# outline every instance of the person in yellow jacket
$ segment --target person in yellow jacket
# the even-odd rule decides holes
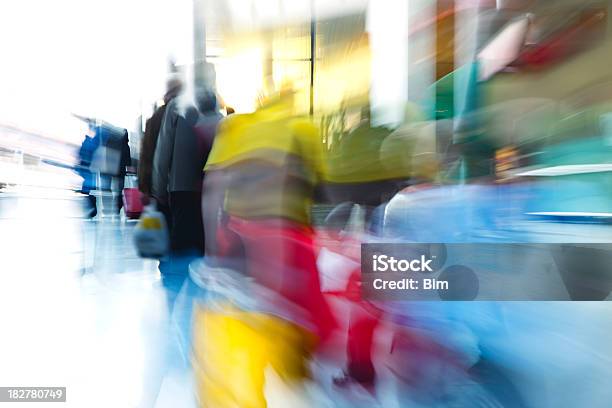
[[[321,293],[310,223],[310,210],[315,189],[323,177],[322,144],[317,128],[308,119],[293,115],[292,94],[285,94],[271,101],[252,114],[233,115],[222,122],[206,166],[203,204],[204,222],[208,231],[215,231],[217,240],[206,247],[207,263],[217,268],[230,269],[248,283],[217,302],[215,307],[205,304],[196,312],[194,336],[194,360],[199,399],[202,406],[227,407],[267,407],[264,389],[267,367],[289,384],[299,384],[308,378],[307,360],[316,343],[326,339],[335,326],[335,321]],[[248,300],[239,303],[238,297]]]

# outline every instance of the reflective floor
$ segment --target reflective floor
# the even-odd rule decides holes
[[[92,221],[79,218],[82,211],[78,196],[68,193],[56,193],[52,191],[22,190],[0,194],[0,320],[2,324],[0,343],[0,385],[42,385],[67,386],[67,406],[87,407],[190,407],[194,406],[186,342],[188,334],[190,302],[186,295],[180,295],[181,281],[162,284],[156,262],[138,258],[134,251],[130,235],[134,224],[118,218]]]
[[[193,300],[202,294],[191,282],[178,276],[162,277],[158,270],[158,261],[138,258],[130,236],[136,223],[117,216],[85,220],[82,197],[71,191],[20,188],[0,193],[0,320],[3,326],[0,338],[0,385],[66,386],[68,407],[196,407],[190,359],[190,331]],[[344,395],[335,395],[333,406],[380,406],[366,391],[352,389]],[[320,393],[336,393],[331,382],[342,363],[332,364],[328,361],[315,363],[315,375],[324,388]],[[383,382],[380,391],[389,387]],[[288,400],[281,399],[280,407]]]
[[[130,238],[135,223],[118,216],[89,220],[83,218],[80,197],[73,192],[23,189],[0,192],[0,384],[4,386],[66,386],[68,407],[196,407],[190,363],[190,331],[192,301],[203,293],[179,277],[161,278],[156,261],[140,259],[135,252]],[[474,400],[495,394],[497,400],[486,406],[584,406],[605,407],[611,396],[608,384],[612,365],[612,348],[609,341],[612,321],[609,302],[508,302],[501,304],[481,302],[471,305],[453,304],[453,314],[472,334],[464,339],[463,346],[473,340],[481,361],[476,367],[484,371],[489,383],[462,382],[458,400],[452,406],[470,406]],[[314,361],[313,368],[323,407],[427,407],[411,399],[411,389],[399,387],[389,368],[395,355],[388,356],[391,334],[383,324],[375,338],[375,365],[380,374],[375,396],[354,389],[343,392],[332,386],[332,378],[343,365],[345,337],[336,339],[333,355]],[[489,374],[487,362],[502,368],[504,382]],[[335,304],[338,316],[346,316],[343,304]],[[285,396],[274,406],[285,406],[291,397]],[[522,397],[506,395],[509,388]],[[504,385],[508,378],[515,384],[510,388]],[[443,334],[444,323],[437,326]],[[411,310],[418,316],[419,308]]]

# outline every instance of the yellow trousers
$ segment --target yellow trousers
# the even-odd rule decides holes
[[[288,382],[302,381],[309,378],[309,372],[306,364],[314,343],[312,335],[293,323],[271,315],[261,313],[242,311],[228,304],[220,309],[209,310],[202,306],[197,306],[194,315],[194,344],[193,362],[196,384],[196,390],[200,407],[223,408],[229,407],[242,408],[258,408],[267,406],[264,393],[265,371],[268,367],[274,369],[280,378]]]

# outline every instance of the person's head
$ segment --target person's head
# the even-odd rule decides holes
[[[89,122],[91,123],[88,123],[88,128],[86,134],[86,136],[93,138],[96,134],[97,133],[95,125],[93,122]]]
[[[177,96],[182,92],[183,87],[183,83],[179,77],[175,76],[169,78],[166,84],[166,92],[164,96],[164,102],[167,103]]]
[[[197,109],[202,113],[209,113],[217,111],[217,98],[215,92],[211,90],[207,89],[201,89],[196,91],[195,96],[195,101]]]

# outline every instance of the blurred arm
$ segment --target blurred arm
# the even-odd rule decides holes
[[[178,115],[174,101],[173,100],[166,111],[156,146],[153,162],[152,187],[152,194],[160,203],[165,204],[168,202],[168,185],[169,175],[172,163],[172,159]]]
[[[142,139],[139,159],[138,168],[138,185],[141,192],[146,195],[150,195],[152,191],[152,167],[154,151],[154,147],[153,144],[151,119],[148,119],[146,122],[144,135]]]
[[[217,239],[219,234],[219,229],[223,222],[224,213],[223,209],[225,197],[225,192],[227,188],[227,174],[222,170],[210,170],[206,172],[203,184],[202,205],[202,212],[205,236],[208,237],[205,241],[205,252],[207,256],[219,256],[218,245]]]

